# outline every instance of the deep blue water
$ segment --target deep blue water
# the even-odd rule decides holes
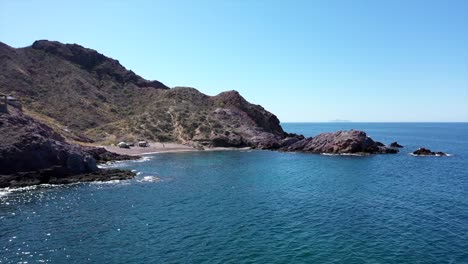
[[[151,156],[147,161],[118,163],[114,166],[137,170],[141,173],[136,179],[121,182],[85,184],[55,187],[41,187],[2,193],[0,200],[0,263],[15,263],[19,261],[61,263],[350,263],[468,263],[468,124],[432,123],[314,123],[310,124],[283,124],[285,130],[311,136],[321,132],[352,128],[365,130],[373,139],[388,143],[396,140],[406,146],[399,154],[362,157],[348,156],[333,156],[265,151],[235,151],[159,154]],[[452,157],[414,157],[407,154],[420,146],[451,153]]]

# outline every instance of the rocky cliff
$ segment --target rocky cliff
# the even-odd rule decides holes
[[[20,110],[9,106],[7,112],[0,112],[0,163],[0,188],[7,187],[18,187],[46,183],[68,183],[80,181],[85,181],[119,179],[124,179],[133,177],[133,173],[113,170],[101,170],[96,167],[96,159],[85,149],[77,145],[67,143],[62,136],[56,133],[49,127],[23,114]]]

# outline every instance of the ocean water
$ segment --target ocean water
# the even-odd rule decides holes
[[[286,130],[311,136],[321,132],[352,128],[365,130],[373,139],[388,143],[396,141],[405,146],[398,155],[352,156],[334,156],[266,151],[234,151],[157,154],[138,161],[117,163],[112,166],[137,170],[139,174],[136,179],[117,182],[33,187],[20,190],[0,190],[0,263],[255,263],[468,263],[468,123],[438,123],[319,123],[299,124],[282,124]],[[450,153],[451,157],[414,157],[408,154],[419,146]]]

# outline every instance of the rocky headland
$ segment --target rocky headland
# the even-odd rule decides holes
[[[394,154],[398,152],[397,149],[386,147],[383,143],[374,141],[372,138],[368,137],[364,131],[354,130],[350,130],[348,131],[339,131],[332,133],[323,133],[316,136],[315,137],[305,138],[294,143],[280,148],[283,151],[294,151],[314,153],[343,154]]]

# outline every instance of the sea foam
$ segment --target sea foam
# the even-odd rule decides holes
[[[144,177],[138,180],[138,182],[158,182],[162,180],[159,177],[155,176],[144,176]]]

